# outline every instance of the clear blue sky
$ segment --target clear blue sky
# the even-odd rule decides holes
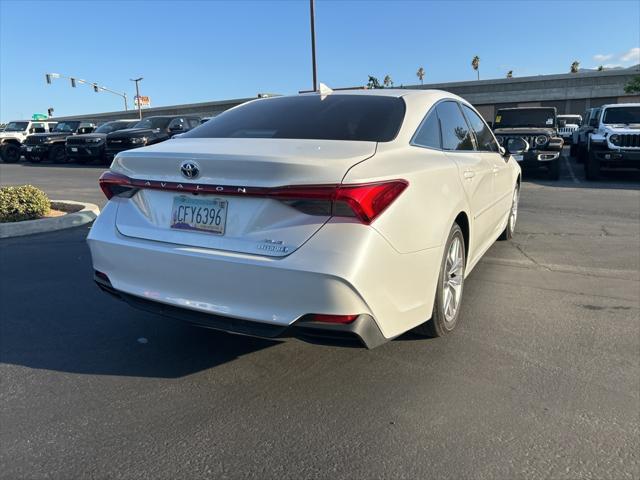
[[[117,110],[123,106],[120,98],[105,93],[95,94],[88,86],[72,89],[67,81],[59,80],[46,86],[43,73],[50,71],[79,76],[133,96],[134,89],[129,77],[144,76],[141,93],[150,96],[153,106],[253,96],[259,92],[293,93],[310,87],[311,81],[308,1],[101,1],[22,1],[0,0],[0,120],[24,118],[53,106],[57,115],[75,114]],[[381,79],[389,73],[397,85],[418,83],[415,73],[419,66],[426,68],[425,82],[472,80],[476,77],[469,64],[474,54],[481,57],[481,78],[503,77],[509,69],[517,76],[567,72],[572,61],[578,59],[583,67],[592,68],[601,64],[628,66],[638,61],[640,42],[640,1],[516,1],[317,1],[316,14],[319,79],[330,86],[364,85],[370,73]]]

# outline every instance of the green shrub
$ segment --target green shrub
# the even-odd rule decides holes
[[[0,222],[14,222],[39,218],[47,214],[50,209],[50,202],[46,194],[41,190],[31,185],[25,185],[21,186],[10,186],[0,188]]]

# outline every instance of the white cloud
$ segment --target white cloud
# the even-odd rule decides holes
[[[593,58],[594,60],[600,62],[608,60],[612,58],[613,56],[613,54],[597,54],[593,56]]]
[[[634,47],[629,50],[625,53],[620,56],[621,61],[626,63],[631,62],[636,63],[640,63],[640,47]]]

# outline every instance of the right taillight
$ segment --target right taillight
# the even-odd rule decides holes
[[[307,186],[285,187],[278,188],[266,193],[266,197],[274,197],[303,212],[312,215],[327,215],[357,218],[361,223],[369,224],[376,218],[409,186],[407,180],[391,180],[387,181],[352,185],[322,186]]]

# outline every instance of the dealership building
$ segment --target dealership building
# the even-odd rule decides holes
[[[512,107],[545,106],[556,107],[559,114],[572,113],[582,114],[587,108],[600,106],[606,104],[640,102],[640,94],[625,94],[624,87],[632,78],[640,74],[640,64],[629,68],[600,71],[582,71],[575,73],[457,82],[405,86],[401,88],[414,89],[441,89],[457,94],[473,104],[488,121],[493,121],[497,108]],[[255,97],[148,108],[143,109],[144,116],[159,115],[194,114],[204,117],[214,116],[230,108],[260,96],[268,96],[272,94],[260,94]],[[58,117],[54,120],[87,120],[98,122],[126,118],[136,118],[138,111],[131,110]]]

